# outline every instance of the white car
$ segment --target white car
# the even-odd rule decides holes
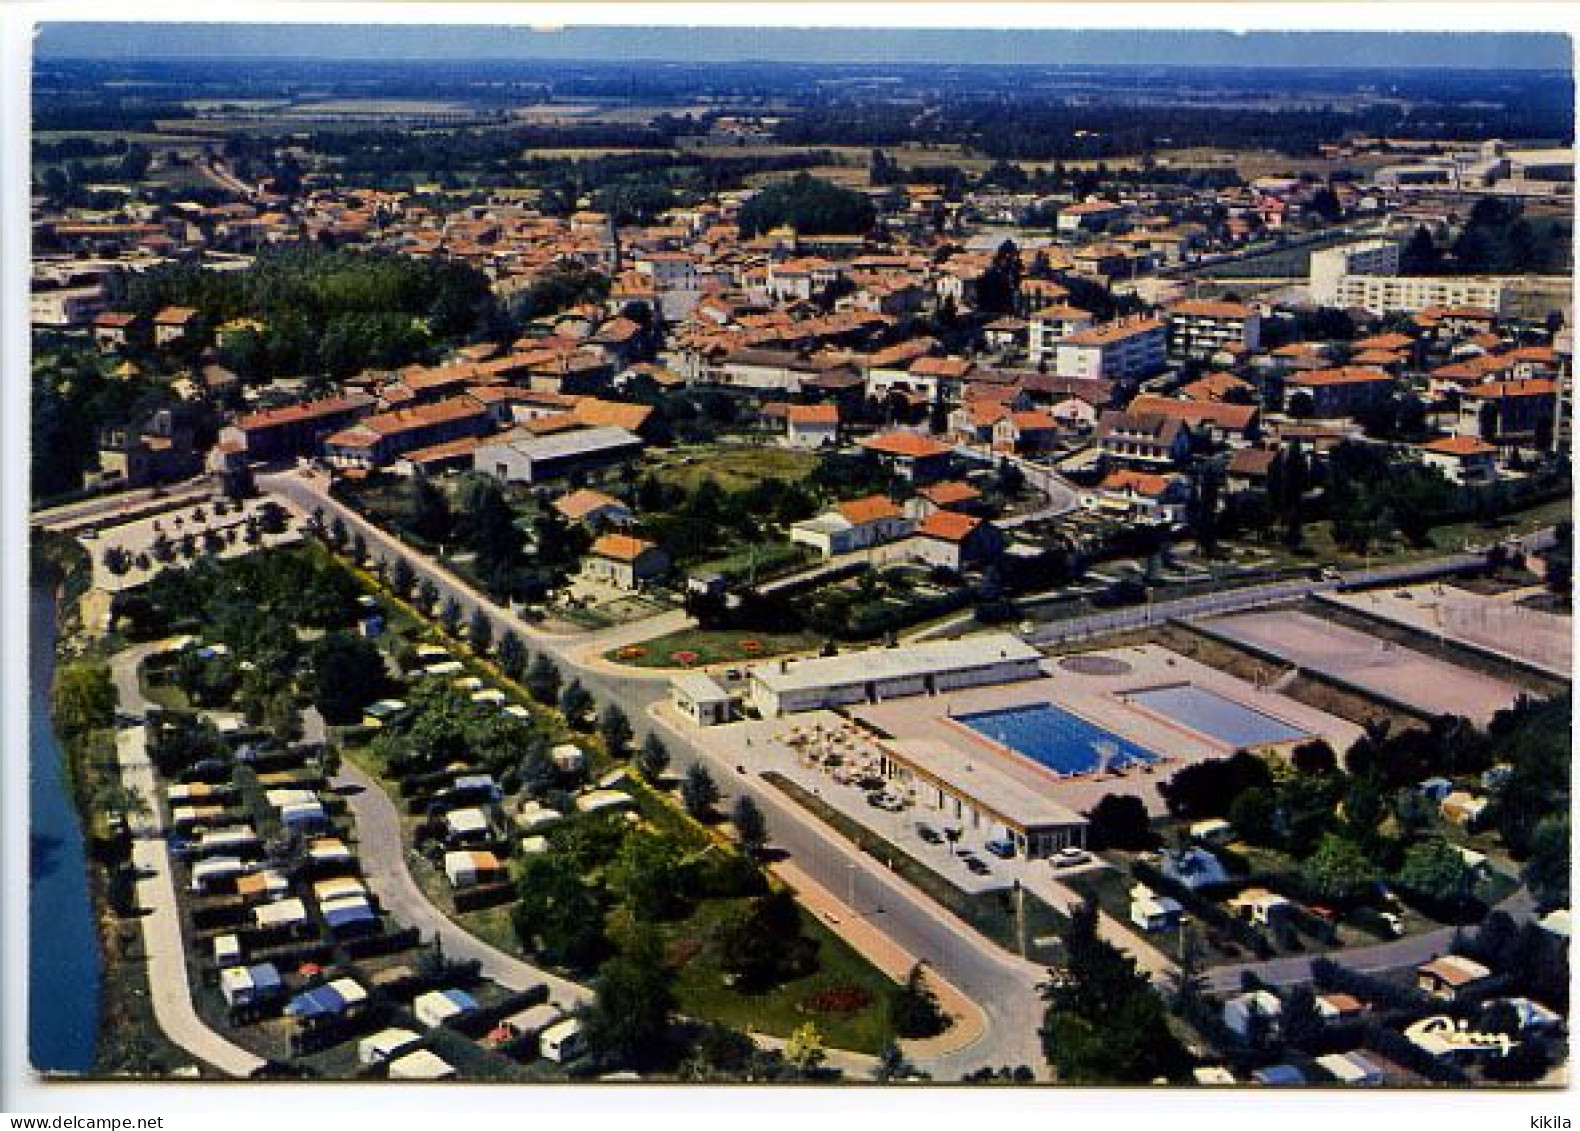
[[[1081,849],[1071,847],[1059,850],[1049,855],[1049,860],[1052,867],[1058,869],[1073,867],[1090,862],[1093,858],[1091,854]]]

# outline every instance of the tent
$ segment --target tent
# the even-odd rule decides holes
[[[390,1062],[388,1072],[389,1079],[424,1080],[437,1080],[453,1078],[456,1074],[456,1069],[431,1051],[424,1049],[420,1049]]]
[[[420,1022],[430,1028],[438,1027],[446,1020],[472,1011],[478,1008],[477,1002],[468,994],[459,989],[429,991],[417,997],[413,1003],[413,1011]]]
[[[352,895],[320,902],[319,909],[330,929],[339,935],[377,926],[378,915],[365,897]]]
[[[485,851],[453,850],[446,853],[444,859],[444,869],[452,888],[463,889],[490,882],[500,874],[502,867],[494,853]]]
[[[309,832],[325,828],[328,823],[327,815],[321,803],[315,800],[295,803],[282,807],[280,814],[282,824],[288,831]]]
[[[237,894],[250,900],[275,900],[283,898],[289,894],[290,887],[287,878],[279,872],[271,868],[267,868],[238,877],[235,884]]]
[[[215,964],[221,968],[240,965],[243,957],[243,951],[238,937],[233,934],[217,935],[213,940],[213,953]]]
[[[232,881],[244,871],[244,865],[238,857],[220,856],[206,859],[195,864],[192,869],[190,886],[192,891],[200,893],[213,890],[218,885]]]
[[[544,1029],[539,1036],[539,1051],[543,1057],[556,1063],[572,1058],[578,1055],[582,1046],[581,1031],[581,1022],[575,1018],[567,1018]]]
[[[341,1015],[366,1000],[367,994],[360,984],[349,978],[341,978],[332,982],[301,993],[292,998],[286,1009],[288,1015],[300,1021],[307,1022]]]
[[[314,896],[320,903],[350,896],[367,896],[367,887],[359,880],[352,877],[338,877],[319,881],[313,885]]]
[[[274,928],[293,927],[306,923],[307,915],[302,899],[291,898],[276,902],[264,904],[253,908],[251,912],[254,925],[260,928]]]
[[[487,815],[480,809],[475,807],[449,811],[443,816],[448,836],[454,840],[484,840],[490,835]]]
[[[420,1040],[420,1035],[408,1029],[391,1027],[363,1039],[359,1043],[359,1062],[364,1065],[374,1065],[391,1059]]]
[[[312,841],[307,848],[307,853],[310,860],[316,864],[324,865],[333,864],[348,864],[354,860],[354,856],[343,841],[334,837],[327,837]]]
[[[577,798],[575,803],[578,810],[584,812],[595,812],[628,808],[634,806],[634,801],[629,794],[616,790],[593,790]]]
[[[220,973],[220,989],[228,1005],[233,1007],[252,1004],[267,1000],[283,992],[284,984],[276,967],[269,962],[246,967],[239,966],[223,969]]]
[[[586,756],[583,750],[574,744],[564,744],[553,747],[550,751],[550,758],[561,771],[570,773],[578,771],[585,765]]]
[[[284,787],[265,790],[265,799],[272,808],[282,811],[291,806],[318,802],[319,798],[316,792],[310,789],[295,787]]]

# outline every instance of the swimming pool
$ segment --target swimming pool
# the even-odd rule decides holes
[[[1129,692],[1124,698],[1141,707],[1235,749],[1292,741],[1310,737],[1310,732],[1286,723],[1269,715],[1192,684],[1180,684]]]
[[[1103,768],[1116,769],[1156,762],[1159,756],[1107,730],[1048,703],[957,715],[955,720],[992,741],[1009,748],[1056,772],[1066,774],[1083,773]]]

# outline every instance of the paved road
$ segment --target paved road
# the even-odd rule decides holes
[[[1034,522],[1056,517],[1074,511],[1080,503],[1077,489],[1052,468],[1018,455],[986,451],[970,445],[958,445],[954,450],[964,457],[980,462],[989,462],[995,465],[1002,459],[1006,459],[1025,474],[1027,484],[1045,496],[1046,501],[1043,506],[1029,513],[993,520],[1000,529],[1011,529]]]
[[[151,814],[137,823],[131,861],[137,871],[136,902],[143,912],[141,920],[152,1009],[160,1027],[176,1045],[232,1077],[248,1078],[266,1062],[215,1033],[197,1014],[192,1000],[178,904],[163,821],[156,801],[159,795],[154,769],[147,754],[147,726],[121,727],[115,737],[122,782],[148,800]],[[138,671],[145,657],[162,649],[161,644],[145,644],[123,651],[111,660],[111,670],[123,713],[141,717],[149,706],[140,689]]]
[[[493,623],[496,637],[506,630],[516,631],[534,649],[551,655],[567,674],[574,674],[598,701],[622,703],[639,738],[656,728],[674,753],[674,772],[683,772],[695,760],[708,766],[724,791],[749,793],[764,810],[774,844],[787,852],[813,880],[838,893],[854,893],[856,905],[868,915],[882,915],[883,930],[902,948],[931,962],[942,976],[983,1007],[989,1018],[988,1034],[969,1048],[922,1065],[941,1079],[954,1079],[976,1067],[1026,1064],[1038,1069],[1042,1062],[1035,1032],[1042,1016],[1035,989],[1046,974],[1038,967],[1007,954],[952,917],[879,864],[842,841],[771,786],[736,775],[733,767],[695,746],[683,730],[653,716],[649,709],[667,698],[668,676],[586,660],[597,637],[551,637],[476,591],[448,571],[403,544],[327,494],[322,479],[305,477],[293,471],[258,476],[258,486],[306,516],[321,507],[327,517],[340,517],[352,531],[362,533],[374,558],[390,561],[404,556],[418,577],[432,581],[442,600],[455,600],[467,617],[480,607]]]

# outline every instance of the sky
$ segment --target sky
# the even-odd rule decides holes
[[[39,58],[130,59],[222,58],[647,60],[896,63],[1180,64],[1200,66],[1460,67],[1483,69],[1568,69],[1571,58],[1567,36],[1547,33],[1257,32],[1087,30],[1075,31],[799,28],[572,27],[554,31],[476,26],[373,26],[260,24],[54,23],[39,28]]]

